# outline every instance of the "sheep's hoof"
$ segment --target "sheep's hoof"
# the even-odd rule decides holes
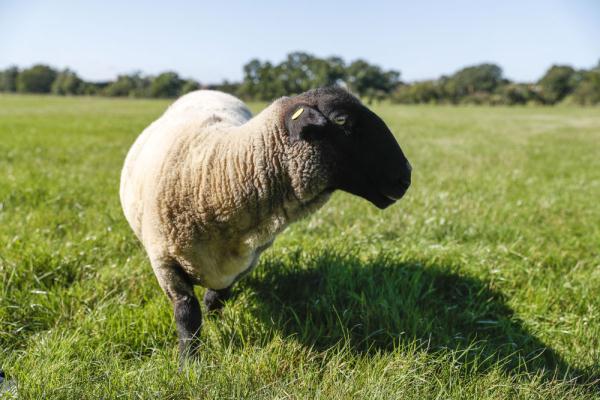
[[[199,337],[195,337],[182,341],[180,339],[179,346],[179,367],[178,369],[180,372],[188,366],[196,362],[200,359],[200,351],[201,343]]]
[[[207,289],[203,300],[206,307],[208,313],[215,315],[220,315],[225,304],[225,301],[231,297],[231,290],[232,289],[228,288],[217,290]]]
[[[4,371],[0,369],[0,398],[17,398],[17,388],[15,380],[7,380]]]

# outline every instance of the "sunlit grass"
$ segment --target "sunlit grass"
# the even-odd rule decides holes
[[[414,168],[413,185],[404,200],[382,213],[363,200],[339,192],[320,212],[293,226],[266,252],[257,270],[238,285],[222,316],[205,318],[201,359],[181,372],[177,371],[176,336],[170,305],[158,286],[143,252],[123,218],[118,201],[118,179],[124,156],[138,133],[167,107],[167,101],[0,96],[0,367],[18,386],[19,398],[325,398],[587,399],[597,396],[600,371],[600,115],[597,109],[557,108],[412,107],[382,105],[374,107],[395,132]]]

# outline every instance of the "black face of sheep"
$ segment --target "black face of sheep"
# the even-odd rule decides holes
[[[379,208],[384,209],[399,199],[404,195],[411,183],[411,167],[392,133],[383,121],[352,95],[340,88],[322,88],[307,92],[295,98],[286,118],[286,124],[292,141],[305,140],[321,147],[325,158],[329,159],[331,166],[331,190],[339,189],[366,199]]]

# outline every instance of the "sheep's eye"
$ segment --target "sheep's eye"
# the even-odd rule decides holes
[[[340,115],[333,117],[333,122],[338,125],[344,125],[346,122],[346,116]]]

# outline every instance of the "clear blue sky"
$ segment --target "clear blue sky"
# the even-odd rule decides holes
[[[403,80],[434,78],[473,63],[494,62],[503,67],[506,76],[517,81],[536,80],[552,63],[564,63],[579,67],[592,67],[600,58],[600,0],[567,0],[393,1],[370,0],[320,1],[305,0],[285,1],[139,1],[135,0],[73,1],[0,0],[0,69],[13,64],[25,66],[40,62],[62,68],[70,67],[88,80],[113,79],[117,74],[140,70],[151,75],[169,69],[205,83],[213,83],[225,79],[236,80],[241,78],[243,64],[254,57],[279,63],[290,51],[303,50],[320,56],[339,55],[348,61],[361,57],[384,67],[401,70]]]

